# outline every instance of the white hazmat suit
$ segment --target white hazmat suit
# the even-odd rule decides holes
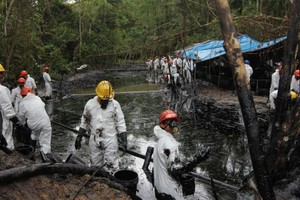
[[[21,90],[19,86],[15,87],[17,88],[12,89],[11,94],[11,100],[14,106],[14,109],[16,113],[17,115],[19,110],[19,105],[22,99],[21,93],[20,95]]]
[[[90,152],[91,162],[92,166],[102,166],[105,164],[104,168],[106,171],[113,172],[118,170],[119,166],[118,145],[117,134],[121,133],[126,132],[126,126],[123,112],[119,103],[115,99],[110,99],[106,109],[102,109],[97,96],[95,96],[86,103],[81,121],[80,127],[86,130],[90,128],[91,134],[89,141]]]
[[[34,94],[28,92],[27,96],[24,97],[20,103],[19,108],[19,117],[22,124],[24,124],[27,122],[28,127],[32,130],[31,137],[32,140],[38,140],[39,142],[41,152],[42,151],[46,154],[51,152],[51,139],[52,131],[51,122],[49,117],[45,109],[45,105],[43,101],[39,97]]]
[[[10,93],[10,90],[6,87],[0,84],[0,106],[2,122],[0,119],[0,123],[2,123],[2,134],[6,140],[8,149],[13,150],[14,148],[14,144],[12,134],[12,130],[13,125],[12,123],[9,119],[15,116],[16,116],[14,109],[12,105]]]
[[[45,84],[45,90],[46,88],[45,96],[47,97],[51,97],[52,95],[52,89],[51,78],[49,74],[50,73],[44,72],[43,73],[43,77]]]
[[[164,130],[157,124],[154,128],[154,133],[158,140],[157,144],[155,145],[153,158],[154,174],[154,185],[156,189],[159,193],[163,193],[171,196],[176,199],[182,199],[183,197],[181,185],[169,174],[168,169],[170,169],[175,162],[176,159],[179,159],[179,143],[175,139],[172,134],[169,133]],[[167,149],[170,153],[168,157],[165,152]]]

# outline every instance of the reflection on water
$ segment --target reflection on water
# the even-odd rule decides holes
[[[177,139],[181,144],[180,149],[183,156],[189,157],[195,154],[197,150],[203,146],[211,146],[211,157],[206,161],[198,165],[196,172],[217,180],[239,187],[243,178],[248,174],[251,169],[251,164],[248,154],[247,141],[245,135],[241,134],[228,135],[211,132],[198,128],[194,121],[183,115],[179,124],[180,134]],[[161,112],[168,107],[164,105],[161,93],[142,93],[138,94],[116,94],[115,98],[120,102],[124,113],[127,125],[127,130],[129,134],[129,148],[144,155],[148,146],[154,146],[155,142],[155,138],[153,134],[153,128],[157,123],[158,117]],[[54,103],[52,119],[63,124],[77,129],[80,122],[80,118],[85,104],[92,96],[76,96]],[[75,150],[74,145],[76,134],[59,126],[53,124],[52,147],[54,153],[59,153],[65,160],[71,152],[80,157],[89,164],[89,159],[88,140],[84,138],[81,150]],[[153,192],[149,187],[151,188],[147,182],[141,169],[144,160],[125,154],[121,159],[121,166],[136,169],[140,177],[139,188],[145,199],[153,199]],[[196,192],[197,199],[214,199],[211,186],[197,181]],[[236,199],[236,194],[227,190],[216,188],[216,192],[224,199]]]

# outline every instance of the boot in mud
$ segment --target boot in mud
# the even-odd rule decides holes
[[[30,143],[30,144],[33,148],[35,153],[36,150],[37,142],[37,140],[32,140],[31,138]],[[35,155],[35,154],[34,152],[30,159],[31,160],[35,161],[36,160]]]

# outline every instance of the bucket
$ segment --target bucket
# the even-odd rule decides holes
[[[116,181],[125,187],[134,194],[136,194],[137,188],[138,178],[138,174],[136,172],[129,170],[118,170],[114,175]]]
[[[183,175],[180,180],[182,186],[182,190],[183,196],[192,195],[194,194],[195,190],[195,178],[189,175]]]
[[[27,158],[32,158],[30,157],[34,156],[35,150],[31,145],[19,145],[21,146],[16,146],[15,149],[17,152],[21,154]]]
[[[84,161],[75,155],[71,153],[66,160],[65,163],[71,163],[85,166],[86,164]]]

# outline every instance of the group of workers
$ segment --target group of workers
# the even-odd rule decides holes
[[[45,109],[45,104],[38,95],[37,87],[34,79],[24,70],[21,71],[19,77],[17,81],[18,86],[10,91],[6,86],[2,85],[4,81],[6,69],[0,63],[0,89],[1,97],[0,101],[1,117],[0,123],[2,131],[0,135],[0,145],[12,151],[15,147],[13,137],[13,128],[20,128],[24,127],[29,128],[30,132],[30,143],[35,149],[38,143],[40,147],[40,151],[46,154],[51,153],[51,137],[52,131],[50,119]],[[45,67],[44,73],[48,74],[49,67]],[[49,92],[48,99],[51,95],[51,92]],[[50,80],[51,81],[50,75],[48,75]]]
[[[166,82],[169,84],[181,85],[185,83],[191,83],[194,76],[194,71],[196,67],[196,62],[195,64],[194,60],[189,57],[186,59],[181,55],[177,54],[173,57],[174,56],[168,56],[168,59],[165,55],[160,59],[157,55],[154,60],[151,58],[146,62],[148,73],[148,78],[150,82],[158,83],[161,82]]]
[[[114,99],[114,91],[109,81],[101,81],[95,89],[96,95],[85,104],[81,120],[79,131],[75,141],[75,148],[80,150],[83,136],[87,134],[88,128],[90,131],[89,144],[91,165],[100,167],[113,175],[119,168],[118,135],[121,140],[121,148],[126,151],[127,147],[127,133],[124,115],[120,105],[118,101]],[[154,148],[153,163],[155,195],[159,199],[181,199],[183,196],[182,190],[180,190],[180,179],[177,178],[181,176],[186,172],[191,170],[199,163],[207,159],[209,152],[207,149],[197,154],[194,159],[184,163],[180,161],[178,148],[179,144],[175,139],[175,135],[178,134],[179,129],[177,125],[179,117],[173,110],[165,110],[160,114],[158,125],[154,127],[154,133],[157,137],[158,141]]]
[[[269,93],[269,100],[268,105],[271,113],[273,113],[275,109],[277,96],[278,96],[278,90],[280,78],[282,71],[282,64],[280,63],[279,62],[277,68],[275,71],[272,75],[271,78],[271,83]],[[298,69],[297,68],[294,72],[294,73],[291,78],[290,89],[290,95],[289,93],[290,101],[290,105],[293,105],[298,97],[300,90],[300,70]]]
[[[121,148],[127,150],[127,133],[124,115],[120,105],[118,101],[114,99],[114,91],[110,82],[106,81],[100,81],[95,89],[96,95],[85,104],[77,137],[74,145],[76,149],[80,149],[83,137],[89,132],[89,145],[91,165],[100,167],[109,173],[113,174],[119,169],[118,136],[121,138]],[[40,151],[47,155],[51,152],[51,141],[52,129],[50,119],[45,109],[45,104],[37,94],[36,86],[34,81],[25,70],[21,71],[18,81],[18,87],[13,89],[12,93],[3,85],[5,69],[0,64],[0,91],[1,99],[0,101],[2,134],[0,134],[0,145],[13,150],[14,146],[12,134],[13,126],[20,127],[26,126],[31,130],[30,143],[33,147],[37,147],[37,142],[40,147]],[[196,154],[193,159],[185,162],[181,161],[179,155],[178,143],[175,138],[179,130],[177,124],[179,117],[173,110],[165,110],[160,114],[158,125],[154,127],[154,133],[158,138],[153,157],[153,170],[155,194],[158,199],[181,199],[184,195],[180,189],[180,185],[181,177],[186,173],[190,171],[199,163],[207,159],[209,151],[205,150]],[[50,70],[45,67],[45,71]],[[14,100],[12,102],[12,95]],[[49,79],[51,78],[44,75]],[[46,92],[47,95],[51,94]]]

